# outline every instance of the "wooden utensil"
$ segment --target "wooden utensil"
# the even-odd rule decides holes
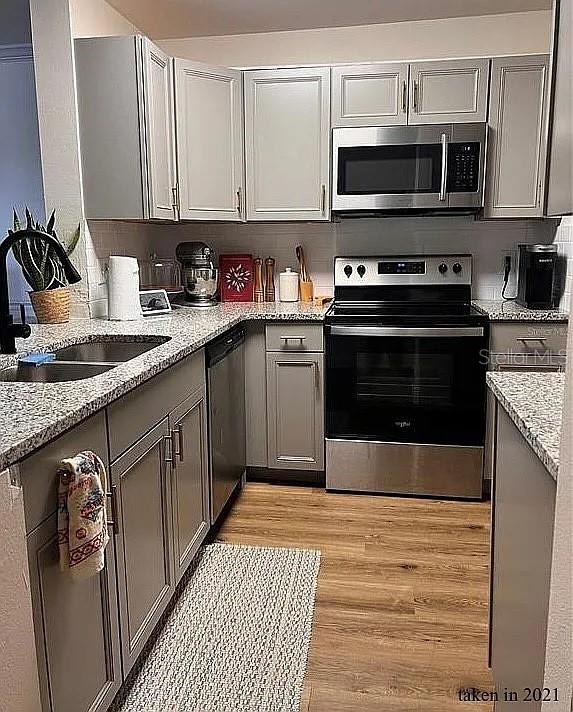
[[[298,245],[295,250],[300,269],[300,273],[301,281],[306,282],[310,281],[310,279],[306,265],[305,257],[304,252],[302,245]]]

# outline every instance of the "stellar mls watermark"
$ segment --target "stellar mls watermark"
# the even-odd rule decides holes
[[[565,363],[567,353],[565,349],[550,351],[540,351],[531,350],[527,352],[509,349],[503,352],[497,352],[493,353],[486,349],[480,350],[480,365],[486,365],[491,370],[502,370],[506,367],[522,367],[559,370],[559,366]]]

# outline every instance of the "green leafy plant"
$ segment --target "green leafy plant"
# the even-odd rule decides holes
[[[60,260],[52,246],[35,236],[31,235],[16,242],[12,247],[12,251],[16,260],[22,268],[23,275],[33,291],[39,291],[50,290],[66,286],[68,283]],[[47,233],[59,240],[54,228],[55,220],[55,211],[53,211],[46,226],[34,220],[28,208],[25,208],[26,222],[25,229]],[[79,225],[68,245],[63,245],[68,257],[72,254],[78,243],[80,236],[80,229]],[[13,229],[9,230],[9,234],[19,231],[23,228],[15,208],[13,214]]]

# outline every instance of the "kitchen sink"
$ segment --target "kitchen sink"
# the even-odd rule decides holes
[[[0,370],[0,382],[25,382],[52,383],[76,381],[99,375],[113,368],[113,364],[79,363],[59,363],[55,361],[36,366],[18,365]]]
[[[54,351],[57,361],[111,364],[122,363],[143,354],[160,345],[169,341],[168,337],[144,341],[121,340],[123,341],[102,340],[80,343]]]
[[[170,340],[169,337],[159,337],[144,341],[125,340],[99,340],[80,343],[49,352],[55,354],[55,359],[38,364],[28,364],[22,361],[15,366],[0,370],[0,382],[31,382],[50,383],[67,382],[90,378],[106,372],[119,364],[130,360]]]

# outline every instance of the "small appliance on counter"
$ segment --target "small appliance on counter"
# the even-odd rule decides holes
[[[215,266],[215,255],[213,250],[203,242],[194,241],[180,243],[176,249],[176,256],[181,266],[183,293],[180,297],[175,298],[171,303],[189,307],[206,308],[213,306],[217,303],[216,294],[217,294],[219,270]]]
[[[548,245],[538,244],[533,245],[527,244],[519,244],[519,255],[518,290],[516,301],[522,306],[533,309],[553,309],[557,307],[559,302],[558,283],[557,277],[558,255],[557,246],[553,244]]]
[[[108,318],[112,320],[125,321],[138,319],[142,317],[142,311],[140,300],[139,265],[136,258],[124,256],[110,256],[109,261],[107,278],[108,292]]]

